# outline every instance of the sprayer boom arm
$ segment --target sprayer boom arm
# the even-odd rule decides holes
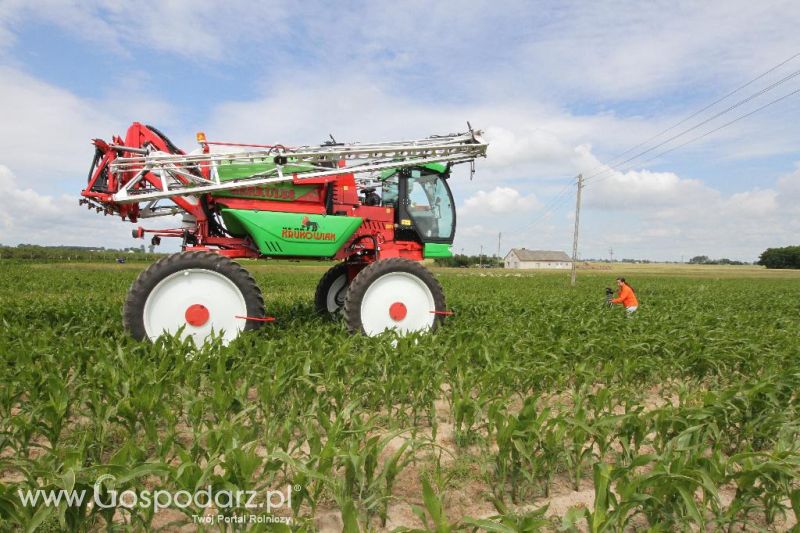
[[[431,137],[419,140],[368,144],[328,144],[317,147],[302,147],[291,149],[278,145],[268,149],[230,153],[170,154],[163,152],[153,152],[145,155],[115,159],[109,166],[112,173],[136,173],[113,196],[113,201],[120,204],[230,190],[279,182],[293,181],[298,182],[338,175],[344,172],[355,174],[371,173],[389,169],[405,168],[437,162],[454,164],[473,161],[479,157],[485,157],[487,145],[480,136],[480,132],[471,132]],[[233,180],[220,181],[217,171],[218,164],[249,165],[260,163],[272,163],[268,171]],[[139,186],[147,172],[161,176],[162,189]],[[284,174],[284,166],[296,168],[299,164],[310,168],[298,174],[291,169]],[[345,168],[340,167],[347,162],[353,163]]]

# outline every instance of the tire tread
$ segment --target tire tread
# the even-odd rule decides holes
[[[199,268],[217,272],[229,278],[242,292],[247,308],[248,316],[257,317],[264,317],[266,312],[262,293],[251,274],[238,263],[226,257],[212,252],[190,251],[170,255],[152,264],[139,275],[129,288],[123,308],[123,326],[136,340],[147,340],[143,317],[144,306],[148,296],[155,286],[166,277],[178,271],[190,268]],[[248,320],[244,328],[245,331],[260,328],[261,322]]]
[[[318,314],[322,316],[332,316],[327,307],[327,295],[329,288],[335,279],[341,276],[343,270],[346,276],[347,270],[347,264],[343,262],[330,268],[323,276],[318,283],[315,292],[315,309]]]
[[[445,311],[446,307],[444,292],[439,282],[433,274],[419,262],[403,258],[389,258],[372,263],[360,271],[352,281],[345,297],[344,316],[350,333],[364,333],[360,310],[363,299],[367,289],[376,279],[390,272],[402,271],[415,275],[424,281],[430,289],[434,299],[436,311]],[[434,331],[443,321],[443,315],[437,315],[429,331]]]

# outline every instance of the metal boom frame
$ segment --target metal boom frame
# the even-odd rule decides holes
[[[117,158],[110,163],[110,170],[116,175],[136,172],[130,180],[120,180],[123,184],[113,196],[114,203],[125,204],[215,192],[288,181],[299,183],[304,181],[340,175],[344,173],[361,174],[390,169],[404,168],[439,162],[454,164],[474,161],[477,157],[485,157],[487,145],[478,132],[471,132],[431,137],[419,140],[369,144],[337,144],[290,149],[277,145],[266,150],[225,153],[211,153],[176,155],[154,151],[133,157]],[[274,167],[266,172],[235,180],[221,181],[217,171],[219,164],[250,164],[255,163],[273,163]],[[284,166],[296,166],[300,164],[311,165],[312,171],[284,173]],[[148,173],[159,175],[161,184],[160,189],[143,180]],[[352,166],[338,166],[341,162],[353,161],[360,162]],[[111,145],[121,151],[134,152],[128,147]],[[146,182],[150,187],[142,187]],[[152,202],[149,207],[156,207]]]

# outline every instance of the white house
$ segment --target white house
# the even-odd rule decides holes
[[[518,249],[513,249],[504,257],[504,264],[505,268],[520,269],[570,269],[572,265],[572,260],[566,253],[559,251],[529,250],[522,247]]]

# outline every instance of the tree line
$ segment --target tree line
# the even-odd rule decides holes
[[[689,260],[689,264],[721,265],[744,265],[748,263],[742,261],[727,259],[729,258],[712,259],[704,255],[703,255],[693,257]]]
[[[763,252],[760,256],[758,263],[759,264],[771,269],[800,269],[800,246],[786,246],[788,247],[769,248]]]
[[[494,256],[480,255],[475,255],[455,254],[454,256],[446,258],[436,258],[434,263],[438,266],[457,268],[464,267],[483,266],[489,268],[498,268],[503,267],[504,263],[503,259]]]
[[[21,244],[13,247],[0,245],[0,260],[31,260],[47,262],[76,261],[82,262],[105,261],[116,261],[123,258],[127,261],[144,261],[151,262],[161,258],[163,254],[145,252],[144,246],[127,248],[122,250],[114,249],[107,249],[103,247],[55,246],[43,246],[28,244]]]

